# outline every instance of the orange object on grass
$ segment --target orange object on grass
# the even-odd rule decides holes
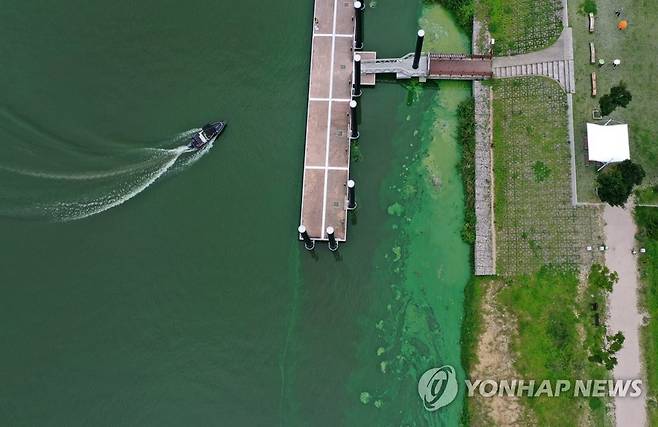
[[[628,26],[628,21],[626,20],[622,20],[618,23],[617,28],[620,30],[626,30]]]

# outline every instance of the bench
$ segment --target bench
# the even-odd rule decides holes
[[[594,98],[597,94],[597,79],[596,72],[592,72],[591,75],[592,97],[593,96]]]
[[[591,42],[589,43],[590,49],[590,62],[591,64],[595,64],[596,62],[596,54],[595,47],[593,42]]]
[[[590,12],[588,15],[589,21],[589,32],[592,33],[594,32],[595,19],[594,14]]]

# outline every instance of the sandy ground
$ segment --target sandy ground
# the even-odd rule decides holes
[[[481,307],[483,329],[480,336],[477,350],[478,362],[471,372],[471,379],[492,379],[497,380],[519,378],[518,374],[513,367],[514,361],[510,345],[511,338],[516,332],[516,322],[513,316],[503,310],[501,306],[496,303],[496,295],[501,287],[500,283],[492,282],[487,284],[487,292]],[[500,397],[484,398],[477,395],[469,399],[474,399],[474,412],[472,416],[473,425],[518,426],[526,426],[535,424],[517,397]]]
[[[609,299],[609,335],[621,330],[625,337],[623,348],[617,353],[618,363],[613,372],[615,379],[630,379],[641,378],[642,365],[639,338],[639,329],[642,323],[642,318],[638,305],[638,295],[639,283],[637,269],[637,256],[631,253],[636,244],[635,238],[636,230],[632,215],[632,207],[628,205],[625,209],[614,207],[606,206],[604,210],[604,231],[608,248],[606,255],[606,264],[612,271],[616,271],[619,275],[619,281],[614,287]],[[615,398],[615,417],[617,426],[646,426],[646,398],[644,393],[638,398]]]

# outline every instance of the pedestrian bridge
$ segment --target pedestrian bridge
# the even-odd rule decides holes
[[[491,56],[479,55],[452,54],[436,53],[425,53],[420,56],[418,67],[413,69],[414,53],[410,53],[398,58],[388,58],[376,59],[376,52],[364,52],[360,55],[365,58],[362,60],[361,71],[364,85],[374,85],[375,81],[372,77],[377,74],[395,74],[397,79],[404,79],[417,78],[421,81],[428,79],[473,80],[490,79],[493,75],[493,61]]]

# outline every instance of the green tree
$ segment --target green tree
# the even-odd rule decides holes
[[[614,284],[618,282],[619,277],[617,272],[612,272],[605,266],[598,264],[593,264],[588,277],[589,283],[607,292],[611,292]]]
[[[630,192],[626,184],[620,171],[616,169],[598,174],[597,179],[598,190],[597,188],[598,195],[602,202],[606,202],[612,206],[624,206],[630,194]]]
[[[602,348],[596,345],[589,349],[591,355],[587,358],[591,362],[603,364],[607,370],[612,370],[618,361],[615,355],[623,346],[625,338],[621,331],[620,331],[615,334],[610,336],[606,336],[606,342]]]
[[[631,93],[627,90],[626,85],[623,81],[620,81],[619,85],[611,88],[610,93],[601,97],[599,101],[602,115],[606,116],[610,114],[618,107],[626,107],[632,99]]]
[[[645,172],[641,165],[635,164],[629,160],[625,160],[624,162],[610,166],[597,176],[597,191],[600,199],[604,202],[608,203],[612,206],[623,206],[632,192],[634,185],[640,185],[645,175]]]
[[[618,167],[626,183],[632,186],[641,184],[646,174],[642,166],[634,163],[630,160],[625,160],[619,164]]]
[[[615,335],[609,336],[607,337],[608,345],[607,351],[611,356],[622,348],[625,338],[622,332],[618,331]]]
[[[597,5],[595,1],[593,0],[584,0],[580,5],[578,11],[581,15],[586,15],[590,13],[597,14]]]

